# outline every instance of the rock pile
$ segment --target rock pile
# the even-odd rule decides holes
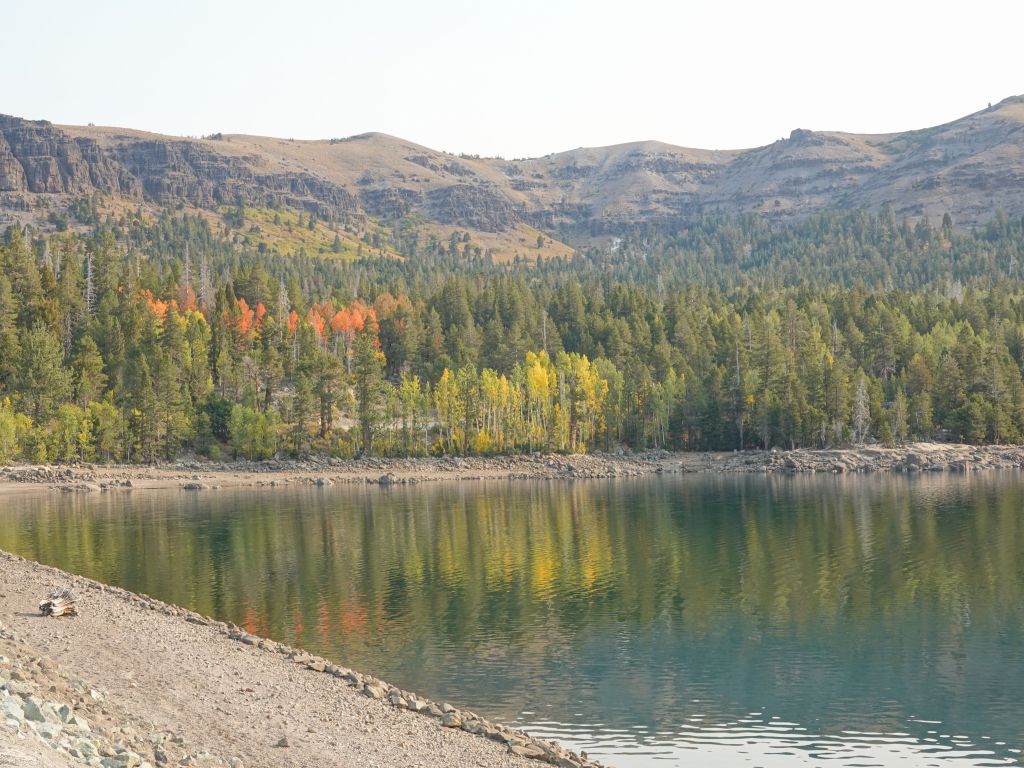
[[[129,478],[100,480],[94,466],[60,466],[39,465],[35,466],[14,466],[0,467],[0,482],[28,483],[45,484],[56,490],[67,492],[94,492],[117,488],[131,488],[133,484]]]
[[[56,466],[41,465],[37,466],[10,466],[0,468],[0,481],[24,483],[59,484],[82,482],[94,482],[96,478],[95,472],[88,469],[82,469],[65,466]]]

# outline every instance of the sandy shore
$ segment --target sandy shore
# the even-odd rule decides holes
[[[496,766],[520,768],[546,763],[572,768],[590,763],[562,748],[488,722],[469,712],[434,702],[287,647],[249,635],[230,624],[210,621],[189,611],[79,577],[0,551],[0,766],[40,766],[92,765],[104,768],[174,765],[222,768],[337,766],[403,766],[412,767]],[[36,606],[49,590],[72,585],[81,611],[77,618],[39,617]]]
[[[250,486],[364,484],[412,484],[443,481],[543,479],[548,480],[571,480],[701,472],[768,473],[965,472],[1024,467],[1024,446],[976,446],[940,443],[914,443],[894,448],[875,447],[700,453],[673,453],[661,450],[637,454],[540,455],[496,457],[338,460],[321,459],[215,463],[190,460],[157,466],[107,466],[97,465],[0,467],[0,494],[46,488],[74,492],[180,488],[191,491]]]

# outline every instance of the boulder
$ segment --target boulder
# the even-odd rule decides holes
[[[533,744],[528,743],[524,744],[513,744],[509,746],[509,753],[532,759],[539,759],[545,757],[545,752],[539,747]]]
[[[379,700],[384,698],[385,694],[385,690],[382,686],[369,683],[365,683],[362,690],[363,694],[370,698]]]
[[[454,728],[461,728],[463,721],[461,717],[456,712],[449,712],[444,714],[441,720],[441,724],[443,727]]]
[[[35,696],[30,696],[22,700],[21,707],[24,714],[24,719],[34,722],[45,722],[46,718],[42,708],[42,703]]]

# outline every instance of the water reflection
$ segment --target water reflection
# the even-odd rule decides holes
[[[698,477],[622,482],[479,484],[459,486],[110,494],[89,497],[19,496],[6,500],[0,523],[0,547],[242,624],[251,631],[299,645],[412,689],[458,702],[535,732],[555,736],[624,767],[668,760],[705,765],[985,765],[1015,763],[1024,737],[1024,631],[1024,482],[1017,475],[915,478]]]

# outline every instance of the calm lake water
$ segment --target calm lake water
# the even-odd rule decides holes
[[[387,488],[280,489],[11,496],[0,506],[0,548],[185,606],[309,650],[408,688],[563,741],[619,766],[963,766],[1020,765],[1024,734],[1024,476],[1014,474],[948,477],[790,477],[698,476],[627,481],[481,483]]]

